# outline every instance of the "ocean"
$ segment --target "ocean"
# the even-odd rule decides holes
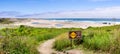
[[[76,21],[113,21],[120,22],[120,19],[118,18],[44,18],[47,20],[63,20]]]
[[[97,23],[95,22],[100,23],[108,22],[112,23],[113,22],[120,23],[120,18],[43,18],[46,20],[58,21],[62,21],[73,22],[94,22]]]

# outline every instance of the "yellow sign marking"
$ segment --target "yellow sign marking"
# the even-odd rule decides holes
[[[72,31],[70,35],[72,39],[73,39],[78,35],[74,32],[73,33]]]

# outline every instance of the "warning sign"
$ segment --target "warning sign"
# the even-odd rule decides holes
[[[71,32],[70,35],[70,36],[73,40],[77,35],[75,32]]]
[[[69,37],[70,39],[81,38],[81,31],[70,31],[69,33]]]

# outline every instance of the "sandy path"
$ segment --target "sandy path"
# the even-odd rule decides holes
[[[38,52],[39,50],[40,54],[52,54],[54,51],[54,49],[52,49],[54,41],[55,41],[55,39],[52,39],[48,40],[43,43],[38,47]]]
[[[83,52],[79,50],[75,49],[70,50],[66,51],[67,53],[68,54],[83,54]]]
[[[49,40],[48,40],[43,43],[38,47],[38,52],[39,50],[40,54],[54,54],[52,53],[57,54],[83,54],[82,51],[75,49],[70,50],[63,52],[65,53],[56,51],[53,49],[52,49],[55,39],[51,39]]]

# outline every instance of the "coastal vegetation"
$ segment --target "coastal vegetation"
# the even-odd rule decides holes
[[[113,26],[99,27],[94,27],[96,28],[89,27],[89,28],[82,31],[82,43],[79,42],[74,40],[74,45],[75,47],[74,48],[81,46],[84,48],[86,48],[90,50],[92,50],[96,52],[96,51],[101,52],[106,52],[106,54],[108,53],[113,54],[120,54],[120,25],[115,25],[117,26]],[[67,37],[62,38],[60,37],[56,38],[56,40],[54,46],[55,49],[61,51],[65,50],[70,49],[71,45],[70,46],[70,41],[67,36],[67,35],[63,35],[61,36],[65,36]],[[64,43],[62,42],[64,39]]]
[[[12,54],[39,54],[37,50],[37,46],[40,45],[38,44],[45,40],[47,40],[55,37],[62,33],[64,33],[68,31],[69,30],[78,30],[75,28],[70,29],[68,28],[60,28],[62,29],[58,28],[36,28],[22,25],[18,28],[5,28],[0,30],[0,37],[1,35],[0,44],[0,53],[7,54],[5,53]]]
[[[0,18],[0,23],[5,24],[13,23],[13,21],[10,21],[10,18]]]
[[[16,28],[5,28],[0,30],[0,53],[3,54],[14,54],[12,53],[17,54],[39,54],[39,52],[37,50],[37,46],[44,41],[50,39],[54,38],[57,40],[54,43],[54,48],[59,51],[63,51],[66,50],[71,49],[71,43],[69,38],[68,37],[68,31],[82,31],[82,39],[81,41],[75,40],[74,41],[74,47],[72,47],[72,49],[75,48],[81,48],[78,46],[82,46],[84,48],[95,51],[96,52],[104,52],[112,54],[119,54],[120,52],[120,25],[111,26],[99,27],[90,27],[86,29],[74,28],[37,28],[21,25],[20,27]]]

